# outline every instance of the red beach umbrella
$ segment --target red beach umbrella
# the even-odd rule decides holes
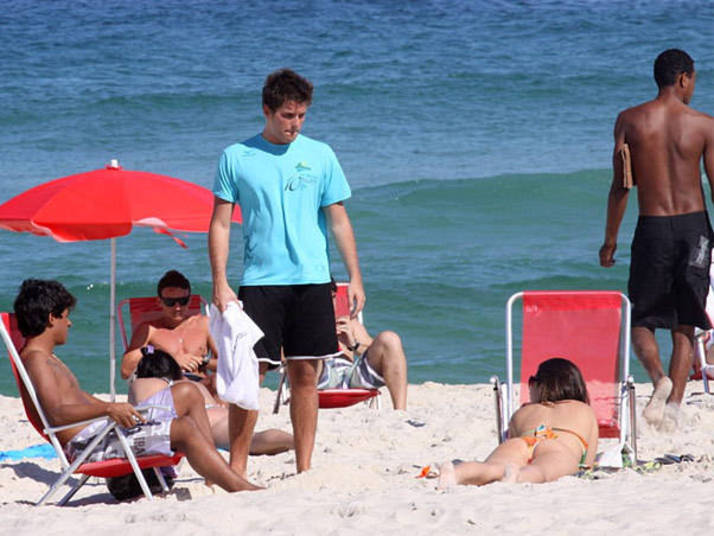
[[[134,226],[152,227],[156,232],[168,234],[184,247],[184,243],[172,235],[170,231],[207,232],[213,207],[213,195],[211,191],[199,185],[168,176],[140,171],[124,170],[113,160],[106,168],[77,174],[50,181],[29,189],[0,205],[0,227],[8,230],[50,236],[60,242],[111,239],[110,334],[110,387],[113,400],[115,393],[115,325],[116,237],[128,235]],[[241,223],[240,210],[237,206],[231,221]]]

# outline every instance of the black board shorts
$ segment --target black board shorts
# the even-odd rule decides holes
[[[336,332],[334,310],[330,283],[322,284],[245,286],[240,287],[238,297],[242,301],[244,310],[263,332],[265,336],[257,342],[254,349],[259,362],[267,363],[270,369],[280,365],[282,347],[285,359],[322,359],[339,354]]]
[[[680,325],[696,326],[702,329],[710,329],[711,325],[705,309],[707,295],[709,288],[709,268],[711,260],[712,231],[706,211],[672,216],[639,216],[632,244],[628,294],[632,304],[632,327],[639,327],[672,329]]]

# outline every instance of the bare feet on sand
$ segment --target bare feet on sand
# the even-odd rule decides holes
[[[456,476],[454,466],[452,462],[448,461],[441,464],[440,467],[439,481],[437,489],[442,490],[447,490],[452,488],[457,485]]]
[[[648,423],[652,425],[658,426],[662,423],[666,401],[672,390],[673,384],[669,377],[664,376],[657,381],[652,395],[643,412],[643,416]]]
[[[681,409],[679,404],[673,403],[667,403],[663,412],[663,417],[659,429],[660,431],[668,433],[673,433],[677,431],[679,427],[681,415]]]

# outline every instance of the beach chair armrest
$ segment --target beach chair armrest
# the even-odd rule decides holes
[[[85,426],[92,423],[103,420],[109,422],[109,419],[106,417],[98,417],[90,419],[71,423],[65,425],[48,427],[44,430],[46,434],[50,435],[56,433],[56,432],[83,425]]]
[[[104,420],[110,423],[109,419],[106,417],[97,417],[91,419],[70,423],[65,425],[48,427],[44,430],[46,434],[50,435],[64,430],[82,425],[85,426],[98,421]],[[165,411],[171,411],[171,408],[167,406],[157,405],[147,405],[143,406],[137,406],[136,409],[141,413],[145,413],[152,409],[157,409]]]

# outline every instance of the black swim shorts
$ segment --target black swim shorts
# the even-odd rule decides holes
[[[259,327],[265,335],[254,347],[258,360],[269,364],[269,368],[276,368],[280,363],[282,346],[286,359],[320,359],[338,354],[334,311],[330,283],[317,284],[274,286],[242,286],[239,290],[239,298],[242,302],[244,310]]]
[[[639,216],[631,249],[631,260],[628,293],[633,306],[632,313],[632,327],[646,327],[650,329],[661,328],[671,329],[679,325],[697,326],[703,329],[712,328],[705,310],[706,299],[709,288],[709,270],[711,255],[712,231],[706,211],[672,216]]]

